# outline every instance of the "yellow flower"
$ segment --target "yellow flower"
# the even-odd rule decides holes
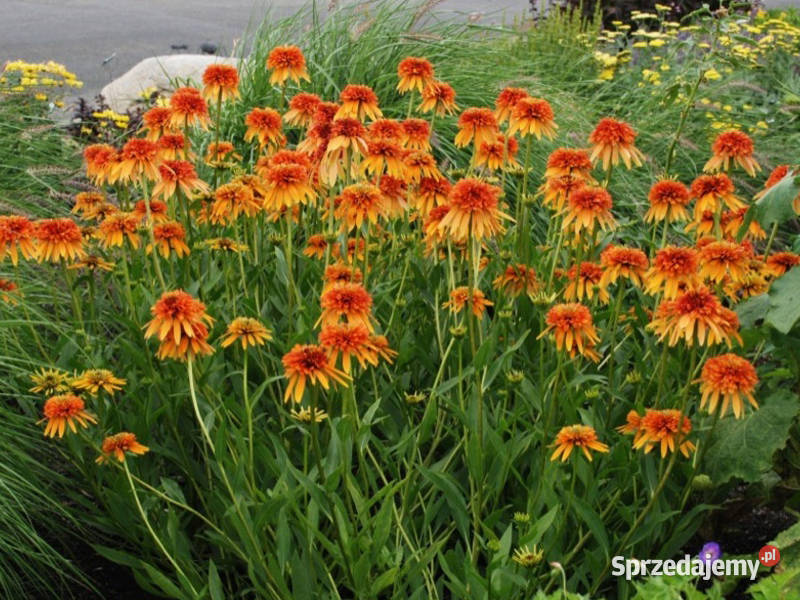
[[[81,390],[85,390],[92,395],[96,395],[100,389],[104,390],[110,395],[119,390],[126,384],[126,380],[115,377],[111,371],[104,369],[91,369],[83,372],[79,377],[74,380],[72,384],[75,389]]]

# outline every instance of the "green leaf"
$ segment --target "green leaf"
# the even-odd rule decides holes
[[[785,569],[796,567],[800,569],[800,522],[797,522],[789,528],[781,532],[770,544],[775,546],[780,549],[781,557],[781,567]]]
[[[754,216],[763,227],[777,223],[780,224],[794,219],[795,215],[792,205],[793,201],[800,193],[800,188],[794,175],[790,172],[776,184],[767,190],[763,197],[758,200],[754,206],[755,212]]]
[[[224,600],[224,595],[222,583],[215,564],[213,560],[209,560],[209,570],[208,574],[209,578],[209,582],[208,587],[211,600]]]
[[[793,419],[798,411],[798,398],[787,390],[778,390],[762,402],[762,406],[739,421],[731,416],[723,418],[717,426],[710,443],[705,460],[705,466],[714,483],[718,485],[737,477],[747,482],[757,481],[763,473],[771,469],[771,460],[774,452],[785,445]]]
[[[763,320],[770,307],[770,297],[766,294],[761,294],[747,299],[736,307],[736,312],[739,318],[741,329],[750,329],[754,328],[759,320]]]
[[[776,280],[771,287],[769,295],[770,301],[770,309],[766,316],[766,321],[781,333],[788,334],[800,317],[800,268],[795,267]]]

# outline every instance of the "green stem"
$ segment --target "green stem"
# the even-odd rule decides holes
[[[191,357],[187,359],[187,367],[190,390],[191,397],[195,414],[204,437],[212,453],[216,453],[214,445],[210,437],[210,434],[201,415],[196,394],[193,370],[193,358]]]

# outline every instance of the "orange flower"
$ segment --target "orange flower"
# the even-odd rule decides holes
[[[491,110],[487,108],[468,108],[462,112],[458,120],[458,126],[459,130],[455,138],[455,145],[458,147],[464,147],[474,140],[474,144],[478,146],[484,142],[493,142],[499,132],[497,121]]]
[[[770,255],[766,260],[766,273],[774,277],[779,277],[800,263],[800,255],[790,252],[777,252]]]
[[[125,453],[129,452],[136,455],[142,455],[149,451],[148,447],[143,445],[138,442],[136,437],[133,433],[126,432],[122,432],[106,437],[103,441],[101,447],[102,454],[96,459],[96,463],[101,464],[115,457],[119,462],[124,462],[125,458]]]
[[[727,175],[723,174],[715,175],[701,175],[694,180],[691,186],[691,198],[696,200],[694,211],[695,220],[699,220],[705,211],[716,213],[723,204],[730,209],[738,209],[744,207],[744,203],[735,196],[733,183]]]
[[[540,333],[537,339],[540,339],[549,333],[553,332],[558,351],[565,349],[573,358],[577,352],[589,358],[595,362],[599,361],[600,356],[594,349],[599,341],[599,337],[593,323],[592,315],[587,307],[579,303],[569,303],[565,304],[557,304],[548,311],[546,318],[547,327]]]
[[[161,136],[157,141],[158,146],[161,159],[165,160],[188,159],[194,159],[194,154],[189,151],[189,146],[183,134],[178,133],[176,134],[166,134]]]
[[[342,118],[334,120],[331,126],[330,139],[327,144],[324,157],[320,165],[320,173],[322,181],[328,184],[334,184],[338,176],[345,174],[343,165],[348,164],[352,165],[355,157],[366,154],[368,148],[366,140],[367,132],[359,120],[351,118]]]
[[[303,254],[308,257],[321,259],[324,258],[328,244],[324,235],[315,234],[309,237],[307,241],[307,247],[303,250]]]
[[[226,164],[226,159],[233,161],[237,161],[242,159],[241,155],[234,152],[235,149],[233,143],[226,141],[214,142],[209,144],[206,150],[205,161],[209,166],[218,167],[234,166],[231,164]]]
[[[256,201],[250,188],[240,183],[233,182],[220,186],[215,193],[215,200],[211,207],[211,222],[215,224],[224,223],[232,223],[242,214],[253,218],[261,209],[261,205]]]
[[[748,209],[746,206],[736,210],[726,211],[721,214],[720,223],[724,235],[734,239],[738,237],[739,232],[744,223],[744,219]],[[765,239],[767,236],[766,232],[754,218],[749,224],[747,230],[744,235],[744,239]]]
[[[130,139],[123,147],[119,155],[119,159],[112,169],[111,176],[112,180],[125,182],[132,181],[139,181],[142,176],[150,180],[155,180],[159,179],[158,165],[160,161],[158,144],[145,139]]]
[[[328,325],[338,323],[341,317],[345,317],[347,322],[353,324],[363,324],[371,333],[373,329],[370,317],[372,305],[372,298],[365,288],[358,283],[344,283],[328,288],[321,296],[320,301],[322,312],[317,324]]]
[[[75,201],[71,212],[74,214],[80,213],[86,219],[92,219],[97,209],[101,206],[106,203],[106,197],[103,193],[97,192],[81,192],[75,195]],[[0,216],[0,219],[5,218]]]
[[[712,345],[724,342],[730,347],[732,337],[742,343],[738,331],[739,324],[737,314],[722,306],[716,296],[705,287],[701,286],[679,294],[675,299],[662,301],[658,306],[651,322],[647,327],[655,332],[660,341],[667,339],[669,346],[674,346],[681,339],[690,347],[694,345],[696,336],[698,345]]]
[[[370,331],[362,324],[337,323],[324,326],[319,337],[319,343],[329,354],[335,366],[338,361],[340,355],[342,359],[342,368],[345,373],[350,373],[352,369],[351,358],[355,357],[362,368],[366,368],[366,363],[377,365],[377,356],[370,344]]]
[[[452,187],[449,198],[450,209],[441,221],[439,227],[455,241],[463,241],[469,238],[480,240],[494,236],[505,231],[500,221],[511,217],[499,210],[498,205],[501,190],[480,180],[472,178],[467,178],[458,182]]]
[[[160,359],[170,357],[180,361],[196,355],[213,353],[213,348],[207,343],[208,333],[207,325],[213,324],[213,319],[205,312],[206,308],[204,304],[181,289],[163,293],[159,300],[150,308],[153,319],[146,324],[144,337],[147,339],[155,335],[161,343],[156,355]]]
[[[639,425],[633,445],[634,450],[644,447],[644,453],[649,453],[656,445],[660,445],[661,458],[665,458],[668,452],[675,452],[677,443],[677,448],[685,457],[689,458],[689,453],[695,450],[695,445],[686,439],[692,428],[690,419],[682,415],[680,410],[672,409],[659,410],[648,409],[640,420]]]
[[[517,297],[524,292],[530,297],[533,297],[539,290],[541,286],[534,269],[521,263],[508,265],[503,273],[493,280],[493,286],[496,290],[500,290],[511,297]]]
[[[690,200],[688,188],[680,182],[672,180],[663,180],[655,183],[651,188],[648,197],[650,207],[644,217],[645,222],[663,221],[672,222],[689,220],[689,216],[686,210]]]
[[[762,169],[753,156],[754,146],[751,138],[745,133],[735,130],[731,130],[719,134],[712,145],[713,155],[705,165],[703,170],[707,172],[728,171],[732,161],[747,172],[751,177],[755,177],[757,171]]]
[[[618,165],[620,158],[629,170],[633,165],[641,166],[645,156],[633,145],[637,134],[629,124],[609,118],[602,118],[589,137],[589,142],[592,146],[590,157],[593,163],[601,159],[603,169],[607,170],[612,166]]]
[[[378,105],[378,100],[377,96],[369,86],[364,85],[348,84],[342,91],[339,98],[341,105],[334,118],[336,119],[347,118],[353,118],[363,121],[368,117],[371,121],[382,117],[382,113]]]
[[[303,345],[297,344],[281,359],[284,366],[284,376],[289,380],[284,397],[284,402],[288,402],[291,398],[296,404],[302,401],[305,388],[309,381],[312,385],[320,384],[325,390],[329,389],[331,382],[340,384],[347,387],[350,376],[336,368],[334,360],[323,348],[317,345]]]
[[[170,123],[171,119],[171,109],[167,107],[156,106],[146,111],[142,116],[142,129],[147,131],[146,139],[153,141],[157,141],[163,134],[171,129]]]
[[[714,282],[720,282],[729,277],[734,281],[742,280],[748,269],[750,256],[747,249],[741,245],[732,242],[722,241],[714,241],[703,246],[699,251],[700,267],[699,277],[710,279]]]
[[[361,283],[363,277],[361,271],[351,265],[347,265],[343,263],[330,265],[325,269],[324,278],[326,291],[331,286],[344,283]]]
[[[384,213],[387,219],[395,218],[403,215],[406,211],[408,207],[406,200],[408,187],[402,179],[388,175],[383,175],[379,177],[379,188],[383,197]]]
[[[38,262],[46,261],[55,262],[62,260],[72,260],[86,256],[83,247],[83,240],[80,229],[75,222],[67,218],[55,218],[53,219],[43,219],[36,222],[33,234],[36,240],[36,257]]]
[[[314,201],[315,193],[308,182],[309,176],[307,168],[297,164],[279,164],[271,167],[267,170],[266,177],[268,188],[264,202],[265,209],[277,210]]]
[[[364,173],[379,176],[385,172],[394,177],[402,178],[405,170],[403,160],[404,150],[397,144],[387,140],[381,139],[367,142],[367,153],[361,164],[361,168]]]
[[[571,229],[577,236],[584,228],[590,234],[598,224],[602,230],[610,229],[615,226],[615,221],[611,213],[613,202],[612,197],[605,188],[598,187],[583,186],[573,190],[569,195],[567,211],[562,222],[562,228],[567,231]]]
[[[542,204],[557,212],[561,212],[566,204],[571,193],[580,188],[586,183],[595,181],[592,179],[585,180],[576,175],[564,175],[559,177],[546,178],[544,183],[539,189],[539,193],[543,195]]]
[[[790,165],[778,165],[770,174],[766,182],[763,190],[754,195],[754,199],[758,200],[764,196],[768,191],[788,175],[794,176],[797,172],[795,168],[793,173]],[[800,214],[800,193],[793,199],[793,208],[796,213]]]
[[[525,89],[510,87],[505,87],[496,98],[494,116],[499,124],[506,122],[511,116],[513,110],[517,103],[521,100],[528,97],[528,93]]]
[[[203,74],[202,79],[204,86],[202,94],[207,101],[215,102],[238,98],[240,96],[238,88],[239,79],[238,70],[234,66],[222,64],[212,64],[207,66]]]
[[[371,348],[376,354],[380,358],[391,364],[398,353],[390,348],[389,343],[386,337],[382,335],[373,335],[370,339],[370,344]]]
[[[649,267],[649,263],[646,254],[641,250],[622,247],[611,244],[601,252],[600,258],[604,271],[600,284],[603,288],[616,282],[619,277],[630,279],[634,285],[641,286],[643,276]]]
[[[118,154],[115,148],[106,144],[97,144],[88,146],[84,150],[83,155],[86,165],[86,172],[88,177],[97,185],[101,185],[110,178],[112,171],[118,160]]]
[[[623,425],[616,428],[618,432],[628,435],[635,435],[634,443],[640,435],[641,423],[642,417],[634,410],[630,410],[626,416],[626,423]]]
[[[244,317],[237,317],[228,325],[225,336],[221,342],[221,347],[225,348],[233,344],[237,341],[240,341],[245,351],[249,345],[254,347],[263,345],[272,338],[270,330],[263,325],[260,321],[254,318]]]
[[[169,102],[172,113],[170,119],[170,126],[174,129],[181,129],[192,126],[198,126],[206,130],[210,122],[209,114],[207,105],[201,94],[197,89],[189,87],[181,87],[176,90],[170,98]]]
[[[699,263],[697,252],[692,248],[668,246],[657,251],[651,267],[644,276],[646,293],[652,295],[663,293],[665,299],[673,299],[683,290],[696,288],[700,283],[700,278],[696,275]]]
[[[428,122],[422,119],[408,118],[401,122],[402,132],[402,137],[401,142],[404,147],[411,150],[419,150],[427,152],[431,150],[430,139],[430,126]]]
[[[19,293],[17,285],[13,282],[4,278],[0,278],[0,299],[5,302],[14,306],[17,302],[17,298]]]
[[[393,119],[379,119],[372,122],[368,128],[369,136],[374,140],[383,140],[396,143],[402,143],[405,134],[403,125],[399,122]],[[427,138],[427,130],[426,132],[426,140]]]
[[[538,140],[543,136],[551,139],[555,138],[557,126],[554,120],[554,114],[550,105],[546,100],[539,98],[526,97],[519,100],[514,106],[510,115],[508,134],[512,135],[518,131],[523,138],[534,134]]]
[[[606,288],[603,282],[603,276],[604,272],[601,266],[591,262],[585,261],[580,264],[580,268],[579,273],[575,264],[568,270],[566,275],[569,281],[564,291],[564,298],[569,301],[582,301],[585,296],[588,300],[592,300],[596,292],[599,301],[604,304],[608,303],[610,298]]]
[[[593,180],[591,176],[592,163],[587,152],[581,149],[558,148],[549,155],[545,172],[545,178],[558,178],[566,176],[571,176],[591,184]]]
[[[422,101],[418,108],[419,111],[424,113],[433,112],[438,116],[443,116],[452,114],[459,109],[455,102],[455,91],[449,84],[439,81],[430,81],[422,91]]]
[[[443,177],[421,177],[418,184],[416,194],[414,197],[415,206],[423,218],[427,216],[433,208],[446,203],[452,187],[447,179]]]
[[[429,252],[434,245],[442,244],[445,240],[444,234],[440,226],[441,222],[450,210],[449,204],[442,204],[431,209],[425,217],[423,228],[425,235],[426,243]]]
[[[397,72],[399,80],[397,87],[398,92],[404,94],[415,89],[422,94],[425,87],[433,81],[434,73],[433,65],[426,58],[412,57],[407,57],[398,63]]]
[[[182,258],[190,253],[189,247],[185,244],[185,231],[184,226],[176,222],[166,222],[154,226],[153,231],[156,246],[159,252],[165,259],[169,257],[171,251],[174,251],[178,258]],[[147,253],[152,252],[153,244],[148,244],[146,249]]]
[[[168,209],[167,205],[163,202],[155,200],[151,200],[149,203],[149,207],[150,219],[155,223],[169,221]],[[147,220],[148,207],[144,200],[139,200],[136,203],[132,212],[138,220]],[[115,214],[119,211],[115,211],[111,214]]]
[[[721,398],[720,416],[725,416],[730,404],[736,419],[744,417],[744,405],[743,400],[747,400],[754,408],[758,408],[753,392],[758,382],[758,378],[755,368],[748,360],[731,353],[727,353],[716,357],[709,358],[704,365],[699,379],[695,381],[701,383],[701,408],[708,406],[708,413],[714,413]]]
[[[515,137],[510,137],[506,144],[506,137],[499,134],[495,142],[483,142],[478,148],[475,158],[475,165],[480,166],[485,165],[490,169],[494,170],[502,168],[514,169],[520,166],[515,157],[518,151],[518,143]]]
[[[272,71],[269,81],[270,85],[285,85],[286,80],[291,78],[295,83],[299,84],[301,79],[310,81],[309,75],[306,69],[306,63],[305,58],[301,50],[296,46],[291,45],[287,46],[279,46],[272,49],[268,56],[266,64],[267,68]]]
[[[165,201],[173,197],[179,188],[186,198],[193,199],[195,190],[205,195],[210,191],[208,185],[199,178],[191,162],[180,160],[165,160],[158,168],[161,177],[154,187],[152,194],[154,198],[161,198]]]
[[[482,319],[487,307],[494,303],[486,299],[482,291],[476,288],[472,289],[472,300],[470,301],[469,286],[462,286],[454,288],[450,293],[450,299],[442,304],[442,308],[448,308],[451,312],[456,314],[461,312],[468,303],[474,316],[479,319]]]
[[[95,235],[100,241],[101,246],[106,249],[123,245],[126,237],[132,248],[137,249],[140,244],[140,239],[137,232],[140,225],[141,219],[132,213],[126,212],[117,212],[106,217],[100,224]]]
[[[360,227],[365,222],[374,224],[378,222],[378,218],[384,215],[384,202],[379,188],[370,184],[354,184],[343,189],[341,193],[335,200],[336,209],[335,216],[344,222],[347,231]]]
[[[4,215],[0,217],[0,260],[4,259],[6,255],[9,255],[14,266],[18,264],[19,252],[26,259],[36,258],[36,248],[33,241],[36,234],[36,227],[27,217],[10,215],[9,217]]]
[[[605,453],[609,452],[609,447],[605,444],[600,442],[593,427],[578,424],[561,428],[556,437],[554,443],[556,449],[551,456],[551,462],[560,459],[563,463],[568,459],[574,448],[580,449],[588,460],[592,462],[592,456],[590,450]]]
[[[268,145],[275,147],[281,147],[285,142],[285,138],[281,131],[282,124],[280,115],[276,110],[269,108],[259,108],[257,107],[252,109],[245,118],[245,124],[247,127],[244,137],[245,142],[250,142],[252,139],[257,138],[262,149]]]
[[[301,92],[295,95],[289,102],[289,110],[283,115],[283,119],[287,124],[302,127],[308,127],[311,123],[314,115],[322,100],[315,94]]]
[[[434,157],[430,154],[424,151],[411,151],[406,154],[403,162],[405,169],[404,173],[406,181],[412,183],[419,183],[424,177],[437,178],[443,177],[438,169]]]
[[[96,418],[85,410],[84,400],[72,394],[64,394],[50,397],[45,403],[43,408],[44,418],[37,423],[47,422],[44,432],[44,436],[62,438],[68,426],[73,433],[77,433],[76,423],[84,428],[88,428],[89,423],[97,423]]]

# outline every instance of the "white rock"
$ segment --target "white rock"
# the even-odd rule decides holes
[[[173,81],[178,80],[182,84],[187,80],[201,85],[203,72],[209,64],[226,64],[238,66],[238,59],[208,55],[180,54],[151,57],[141,61],[124,74],[104,87],[101,92],[110,108],[117,112],[124,112],[138,99],[143,91],[154,87],[162,93],[171,91],[174,87]]]

